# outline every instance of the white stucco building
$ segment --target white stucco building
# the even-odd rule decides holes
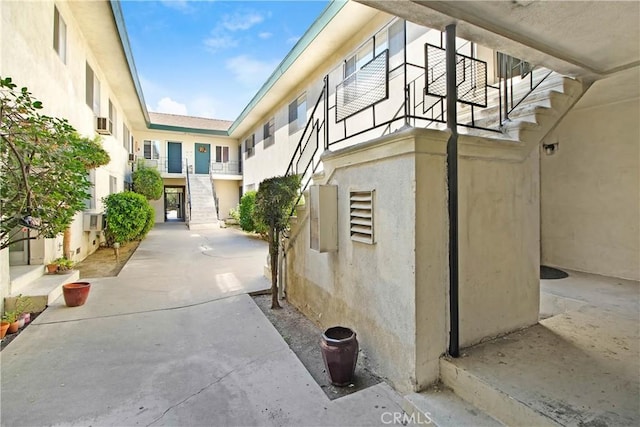
[[[288,173],[302,173],[306,205],[298,208],[286,243],[284,281],[287,299],[322,327],[339,324],[354,328],[376,371],[401,391],[421,390],[441,378],[441,356],[538,322],[541,264],[631,280],[640,280],[640,39],[638,2],[493,2],[337,1],[330,3],[234,122],[159,114],[147,112],[134,67],[118,2],[1,2],[2,35],[0,73],[30,88],[51,115],[66,117],[85,136],[96,132],[96,117],[108,117],[110,125],[103,142],[113,161],[95,172],[92,209],[101,210],[100,197],[123,189],[133,165],[139,160],[162,171],[166,195],[155,204],[158,222],[187,218],[204,223],[226,217],[244,190],[257,189],[262,179]],[[10,292],[6,270],[8,262],[40,264],[59,255],[58,241],[33,241],[29,255],[3,252],[3,296]],[[79,260],[93,251],[99,242],[96,232],[84,232],[80,213],[73,227],[73,248]],[[190,201],[208,214],[187,214],[191,186],[204,192]]]

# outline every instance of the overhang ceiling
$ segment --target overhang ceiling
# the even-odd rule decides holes
[[[523,0],[501,1],[429,1],[407,0],[355,0],[359,2],[427,27],[443,30],[448,24],[456,24],[457,36],[533,62],[567,75],[593,80],[640,65],[640,1],[541,1]]]

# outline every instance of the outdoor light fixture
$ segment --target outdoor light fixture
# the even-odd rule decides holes
[[[559,147],[559,143],[557,142],[549,144],[543,144],[543,148],[546,155],[551,155],[555,154]]]

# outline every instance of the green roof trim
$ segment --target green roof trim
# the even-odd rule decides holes
[[[186,132],[202,134],[210,135],[215,136],[221,136],[225,137],[229,136],[229,132],[224,130],[219,130],[203,129],[186,127],[148,123],[148,129],[153,130],[171,131],[180,132]]]
[[[129,68],[130,72],[141,106],[146,123],[149,125],[150,121],[142,89],[139,80],[130,44],[122,10],[120,3],[120,0],[110,0],[110,4],[123,49]]]
[[[326,26],[346,4],[348,0],[332,0],[330,3],[299,40],[271,75],[234,122],[228,130],[228,135],[231,135],[252,109],[256,106],[279,79],[301,55]]]

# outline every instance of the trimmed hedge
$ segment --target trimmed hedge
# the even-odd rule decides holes
[[[126,191],[112,194],[103,199],[106,206],[107,224],[105,235],[107,242],[110,246],[114,243],[123,243],[135,240],[140,240],[144,238],[152,228],[154,224],[155,213],[153,208],[142,194]]]

